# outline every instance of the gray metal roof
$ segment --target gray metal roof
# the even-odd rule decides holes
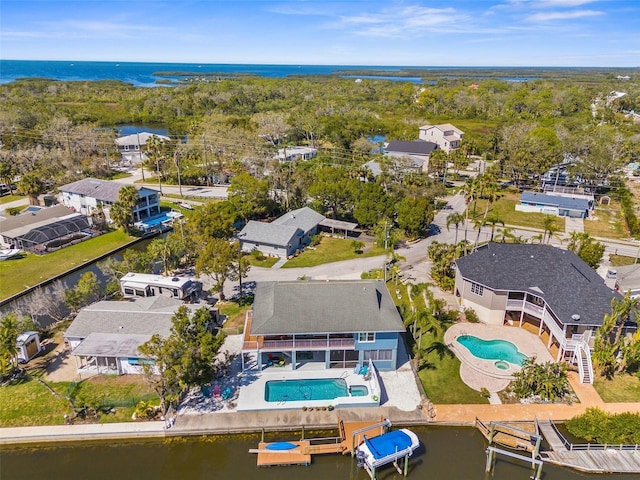
[[[258,243],[281,246],[285,247],[292,243],[293,239],[300,236],[304,233],[301,229],[294,226],[282,225],[278,225],[271,223],[260,222],[252,220],[248,222],[236,237],[242,242],[249,242]]]
[[[353,231],[359,224],[355,223],[326,218],[318,224],[325,227],[332,228],[342,230]]]
[[[101,301],[82,309],[75,318],[65,333],[66,338],[85,338],[94,333],[103,333],[123,335],[146,335],[147,339],[155,333],[165,337],[170,334],[173,316],[180,306],[184,304],[182,301],[163,296],[136,299],[132,301]],[[185,305],[192,310],[197,310],[202,305],[189,305]]]
[[[316,227],[325,217],[319,213],[307,207],[302,207],[302,208],[288,212],[272,222],[272,225],[282,225],[291,226],[299,228],[306,233]]]
[[[534,203],[540,205],[546,205],[556,207],[563,209],[575,210],[583,212],[589,210],[589,203],[587,200],[580,198],[574,198],[544,194],[535,192],[523,192],[521,195],[521,202]]]
[[[416,141],[390,141],[385,147],[385,151],[389,153],[393,152],[418,155],[429,155],[433,150],[437,148],[437,144],[427,141],[420,140]]]
[[[116,144],[120,146],[131,145],[145,145],[148,140],[153,136],[157,136],[164,141],[168,141],[172,140],[168,137],[163,135],[146,132],[140,132],[120,137],[115,140]]]
[[[622,294],[628,290],[635,291],[640,289],[640,264],[616,267],[615,266],[616,274],[616,284]]]
[[[376,280],[353,280],[351,281],[308,281],[286,282],[261,282],[257,284],[254,301],[251,328],[251,335],[320,334],[366,332],[401,332],[405,330],[402,320],[384,282]]]
[[[489,243],[472,254],[457,260],[456,265],[461,275],[466,279],[494,290],[527,292],[543,298],[563,324],[601,325],[605,314],[610,312],[610,304],[613,297],[621,298],[621,296],[607,287],[601,277],[574,253],[547,245]],[[581,316],[578,320],[571,318],[575,315]]]
[[[139,358],[141,355],[137,348],[150,339],[150,335],[136,335],[132,334],[128,335],[97,333],[92,333],[79,345],[73,350],[72,354],[78,356],[124,357],[135,358]]]
[[[59,187],[60,192],[66,192],[81,195],[103,201],[114,203],[118,200],[119,191],[125,186],[125,184],[112,181],[108,181],[92,178],[87,178]],[[158,191],[150,188],[133,185],[141,196],[147,196],[153,192],[158,193]]]

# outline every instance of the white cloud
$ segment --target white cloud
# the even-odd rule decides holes
[[[526,20],[532,22],[544,22],[553,21],[574,19],[604,15],[603,12],[591,10],[577,10],[575,11],[553,12],[543,12],[532,14],[526,17]]]
[[[398,9],[387,8],[375,13],[365,13],[351,16],[347,15],[340,16],[338,21],[327,25],[328,28],[347,30],[356,35],[382,37],[394,37],[402,35],[431,32],[447,33],[452,32],[459,32],[464,29],[468,29],[471,19],[468,15],[459,12],[453,8],[444,8],[438,9],[419,6],[408,6]]]

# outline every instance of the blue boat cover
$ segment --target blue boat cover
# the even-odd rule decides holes
[[[365,441],[375,459],[380,459],[387,456],[406,449],[410,447],[412,443],[411,439],[407,434],[400,430],[395,430],[374,438],[370,439],[365,438]]]
[[[298,445],[288,442],[276,442],[265,445],[267,446],[264,447],[269,450],[280,450],[278,451],[286,450],[290,450],[296,448]]]

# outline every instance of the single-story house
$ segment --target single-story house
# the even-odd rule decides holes
[[[139,164],[147,159],[147,156],[142,152],[141,147],[145,145],[149,139],[153,136],[160,138],[164,142],[171,142],[170,138],[166,136],[147,132],[142,132],[116,138],[115,142],[121,154],[121,161],[129,165]]]
[[[589,211],[593,208],[593,204],[586,199],[574,196],[568,196],[545,193],[531,192],[522,192],[520,200],[520,204],[515,207],[517,211],[530,212],[536,212],[553,215],[577,218],[585,218],[589,216]]]
[[[130,301],[101,301],[84,308],[80,311],[64,334],[65,340],[69,346],[79,372],[86,371],[109,374],[143,374],[142,364],[147,360],[138,351],[138,347],[146,342],[155,334],[166,337],[171,334],[172,318],[180,306],[186,305],[193,313],[203,305],[184,304],[181,300],[162,296],[139,298]]]
[[[614,289],[622,294],[624,294],[629,291],[632,298],[640,298],[640,264],[637,263],[633,265],[615,267],[615,269],[610,269],[606,276],[611,278],[614,282]]]
[[[83,214],[75,212],[62,204],[49,207],[43,207],[31,206],[18,215],[5,218],[0,220],[0,245],[4,248],[13,248],[22,249],[38,253],[42,253],[92,237],[92,220]]]
[[[435,143],[438,147],[448,153],[452,150],[456,149],[460,147],[461,141],[464,136],[464,132],[450,124],[431,125],[427,124],[419,128],[419,139],[422,140]]]
[[[333,231],[338,230],[351,231],[356,228],[358,224],[327,219],[322,215],[307,207],[302,208],[288,212],[270,223],[255,221],[249,221],[240,232],[237,237],[241,244],[242,251],[249,252],[256,249],[267,255],[272,255],[280,257],[289,257],[310,244],[312,237],[317,234],[321,227]]]
[[[293,146],[289,147],[280,148],[274,158],[275,159],[281,162],[288,162],[296,160],[300,160],[304,161],[312,159],[317,156],[317,149],[309,147],[303,146]]]
[[[432,151],[439,147],[434,143],[421,140],[417,141],[391,141],[385,144],[383,152],[387,158],[393,160],[392,168],[406,172],[428,172],[429,157]],[[375,178],[383,172],[379,162],[375,160],[371,160],[364,165],[372,172]]]
[[[402,320],[384,282],[379,280],[351,280],[347,281],[315,281],[259,282],[256,287],[253,308],[247,315],[244,331],[243,358],[250,358],[254,359],[259,369],[276,359],[294,370],[307,363],[313,363],[320,368],[351,368],[371,361],[379,371],[394,371],[397,367],[397,351],[405,328]]]
[[[21,334],[17,337],[17,357],[19,362],[26,363],[39,353],[41,349],[39,334],[37,331],[28,331]]]
[[[552,353],[559,360],[568,356],[572,358],[582,355],[587,358],[590,366],[590,339],[597,328],[601,326],[605,315],[610,312],[612,298],[621,298],[620,294],[607,287],[599,275],[574,253],[547,245],[488,243],[471,254],[456,260],[455,295],[461,307],[474,309],[481,322],[494,325],[517,325],[532,331],[543,339]],[[637,325],[630,320],[624,329],[628,332],[636,331]],[[587,378],[589,372],[585,371],[583,377],[592,382],[593,377]]]
[[[127,185],[122,183],[91,178],[87,178],[59,187],[62,196],[62,203],[73,210],[88,215],[96,214],[101,208],[107,221],[111,221],[109,214],[110,206],[117,202],[120,190]],[[160,211],[159,198],[159,191],[150,188],[134,185],[138,193],[138,200],[132,211],[135,223],[159,215]]]

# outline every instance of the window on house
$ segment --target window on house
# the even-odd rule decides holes
[[[366,361],[370,360],[375,361],[388,361],[392,360],[392,350],[388,349],[383,350],[374,350],[364,351],[364,360]]]
[[[471,286],[471,292],[477,295],[482,296],[483,294],[483,286],[476,283],[472,283]]]
[[[358,342],[363,343],[370,342],[374,342],[375,340],[375,332],[360,332],[358,335]]]
[[[125,288],[124,291],[125,295],[134,295],[134,290],[131,288]]]

